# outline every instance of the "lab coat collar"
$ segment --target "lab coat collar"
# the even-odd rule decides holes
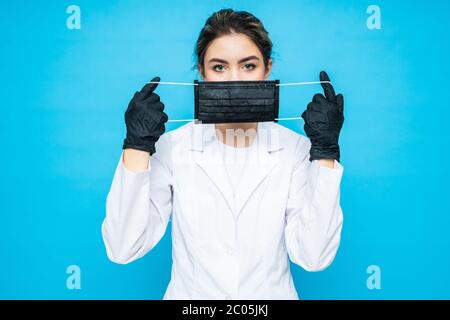
[[[189,145],[189,150],[202,151],[206,145],[216,139],[215,132],[215,124],[205,124],[197,123],[193,122],[191,128],[191,139]],[[260,143],[266,148],[267,152],[277,151],[283,148],[283,144],[280,135],[280,131],[278,127],[272,122],[258,122],[258,130],[264,134],[259,135],[264,139],[260,139]]]

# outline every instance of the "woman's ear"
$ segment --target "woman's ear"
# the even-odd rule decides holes
[[[204,80],[204,70],[202,65],[201,64],[197,64],[197,68],[199,73],[202,80]]]
[[[270,74],[272,67],[272,59],[269,59],[268,62],[265,72],[265,74],[264,79],[266,80],[270,75]]]

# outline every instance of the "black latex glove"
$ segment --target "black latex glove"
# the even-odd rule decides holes
[[[126,139],[124,140],[123,149],[128,148],[149,152],[151,156],[155,151],[155,144],[159,138],[165,131],[165,123],[168,119],[167,115],[164,111],[164,105],[160,100],[160,96],[153,92],[159,84],[147,83],[138,93],[137,91],[131,100],[125,113],[125,121],[127,130]],[[159,82],[161,78],[155,77],[151,82]]]
[[[325,96],[321,94],[316,94],[308,105],[306,110],[301,114],[304,121],[304,129],[311,142],[310,157],[310,161],[324,159],[335,159],[340,162],[340,150],[338,142],[339,135],[344,121],[343,110],[344,103],[342,94],[336,95],[331,83],[321,83]],[[320,81],[330,81],[326,72],[322,71],[320,74]]]

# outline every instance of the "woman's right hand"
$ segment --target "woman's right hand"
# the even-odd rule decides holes
[[[124,140],[123,149],[133,149],[148,152],[151,156],[155,151],[155,144],[159,138],[165,131],[165,124],[168,120],[168,116],[164,111],[164,104],[160,101],[160,97],[154,91],[158,85],[154,83],[147,83],[138,93],[137,91],[131,100],[125,113],[125,120],[127,131],[126,137]],[[160,78],[156,77],[150,82],[159,82]]]

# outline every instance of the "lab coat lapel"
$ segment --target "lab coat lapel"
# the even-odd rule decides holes
[[[210,180],[217,188],[223,197],[230,209],[233,210],[233,196],[232,189],[225,170],[223,157],[215,144],[213,139],[216,139],[215,132],[215,128],[214,124],[193,124],[193,134],[191,140],[191,150],[200,151],[195,157],[195,162],[204,172],[208,176]]]
[[[274,127],[272,123],[262,122],[258,124],[258,143],[256,152],[256,156],[252,156],[249,160],[243,174],[236,191],[235,208],[236,218],[238,218],[247,202],[257,189],[258,187],[274,168],[278,162],[279,151],[282,147],[279,137],[279,133],[278,129]]]

